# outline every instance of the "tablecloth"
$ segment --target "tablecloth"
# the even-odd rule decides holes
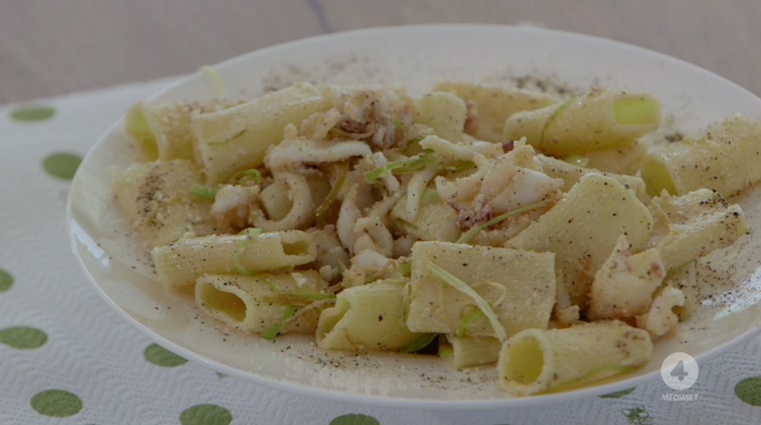
[[[700,364],[698,381],[688,390],[674,391],[659,379],[624,392],[546,406],[486,410],[440,411],[393,408],[327,400],[286,393],[223,374],[169,352],[133,328],[103,301],[81,271],[72,253],[65,224],[65,207],[70,181],[82,157],[129,105],[168,84],[167,79],[21,104],[0,106],[0,341],[0,425],[35,424],[141,424],[224,425],[231,424],[398,425],[437,424],[467,425],[594,424],[761,424],[761,335],[717,358]]]

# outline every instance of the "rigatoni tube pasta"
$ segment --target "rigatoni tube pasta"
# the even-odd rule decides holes
[[[185,234],[190,233],[200,236],[208,235],[217,232],[216,222],[209,209],[210,204],[195,202],[190,195],[193,185],[203,182],[203,176],[196,164],[188,160],[171,160],[133,164],[117,173],[113,183],[113,190],[118,205],[130,219],[145,245],[149,248],[168,244],[175,241]]]
[[[212,236],[180,239],[172,244],[157,247],[152,250],[152,256],[159,279],[166,288],[176,288],[194,284],[197,278],[206,274],[249,274],[262,271],[293,267],[313,262],[316,256],[316,247],[313,236],[297,229],[284,232],[271,232],[254,235],[248,234]]]
[[[167,161],[175,159],[194,160],[194,154],[195,137],[191,129],[191,122],[195,114],[213,112],[234,106],[240,102],[225,100],[219,100],[210,102],[189,102],[169,103],[141,102],[134,105],[128,110],[125,120],[125,132],[137,143],[136,147],[146,160],[154,160]]]
[[[600,321],[573,326],[569,328],[548,330],[534,329],[525,330],[511,337],[503,346],[498,361],[498,370],[501,383],[508,392],[517,395],[530,395],[566,385],[581,384],[628,371],[646,364],[652,355],[653,346],[650,336],[646,331],[632,327],[620,321]]]
[[[240,331],[258,333],[282,325],[281,333],[291,332],[311,333],[315,331],[319,309],[311,309],[309,305],[322,300],[330,300],[334,295],[328,291],[327,283],[320,278],[318,272],[307,270],[302,272],[260,273],[248,276],[229,274],[206,274],[197,279],[195,287],[195,298],[200,310],[212,317]]]
[[[479,337],[457,336],[453,334],[447,334],[446,339],[448,346],[443,349],[451,349],[451,355],[446,354],[442,357],[449,359],[454,367],[459,368],[465,368],[483,365],[493,364],[498,360],[503,342],[496,338],[490,337]]]
[[[278,143],[283,139],[283,128],[290,123],[300,123],[310,115],[329,109],[329,104],[318,88],[308,84],[300,84],[282,90],[270,93],[243,104],[217,111],[199,114],[194,117],[191,123],[192,132],[197,141],[195,147],[196,159],[202,166],[209,183],[219,183],[242,171],[260,166],[269,147]]]
[[[549,177],[562,179],[564,183],[563,191],[566,192],[572,188],[579,180],[584,175],[595,173],[618,180],[623,186],[633,191],[640,200],[647,201],[646,186],[643,180],[637,176],[607,172],[584,166],[575,165],[570,162],[546,155],[537,155],[536,160],[541,164],[544,171]]]
[[[682,195],[701,188],[705,188],[718,191],[723,197],[729,197],[761,181],[761,167],[757,166],[761,158],[761,122],[736,114],[712,125],[701,134],[694,136],[687,136],[681,141],[667,144],[659,149],[654,149],[646,161],[642,169],[642,175],[652,196],[658,196],[663,189],[674,195]]]
[[[556,285],[554,267],[555,254],[453,243],[426,241],[416,243],[412,249],[412,268],[410,280],[409,310],[406,324],[412,331],[451,334],[458,333],[469,336],[484,336],[499,337],[499,333],[488,316],[492,313],[508,336],[526,328],[547,328],[554,303]],[[481,310],[482,315],[469,322],[461,329],[463,322],[470,312]],[[431,265],[442,269],[454,277],[449,279],[431,271]],[[468,293],[457,287],[454,278],[460,281],[472,292]],[[491,312],[485,311],[479,303],[479,298],[489,305]]]
[[[595,89],[582,96],[554,104],[541,109],[516,113],[505,120],[504,135],[507,140],[517,140],[523,137],[541,152],[561,157],[614,147],[628,147],[639,137],[656,129],[660,122],[660,106],[657,100],[648,94],[619,92],[600,89]]]
[[[417,99],[415,104],[416,108],[415,121],[421,124],[429,126],[437,136],[447,140],[458,141],[462,140],[465,122],[467,118],[467,108],[465,102],[460,98],[453,94],[445,92],[432,92]]]
[[[335,350],[355,352],[376,351],[398,351],[422,336],[418,333],[413,332],[404,324],[403,317],[406,308],[403,294],[405,281],[388,279],[361,286],[347,288],[338,295],[334,306],[323,311],[320,317],[316,334],[317,345],[326,350]]]
[[[660,197],[654,198],[650,206],[658,231],[651,239],[668,269],[674,269],[718,249],[729,246],[742,237],[751,232],[740,205],[730,204],[717,192],[706,189],[699,189],[681,196],[673,196],[664,192]]]

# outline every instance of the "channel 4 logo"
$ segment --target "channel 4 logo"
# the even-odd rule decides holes
[[[686,353],[681,352],[677,352],[668,356],[663,362],[661,368],[661,378],[666,385],[673,390],[682,391],[689,389],[696,383],[699,375],[699,367],[695,358]],[[669,401],[692,401],[697,400],[698,394],[671,393],[662,395],[662,400]]]

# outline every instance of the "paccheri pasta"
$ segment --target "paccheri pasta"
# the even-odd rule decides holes
[[[401,89],[299,84],[246,101],[176,103],[140,102],[128,112],[126,131],[145,160],[117,173],[114,184],[115,198],[150,250],[159,280],[167,289],[194,296],[199,310],[231,327],[271,339],[288,332],[311,333],[321,349],[364,353],[379,350],[412,353],[431,346],[458,368],[495,363],[505,390],[514,395],[527,395],[581,383],[640,367],[650,360],[654,339],[668,333],[688,314],[690,302],[673,280],[698,258],[733,243],[750,232],[741,208],[725,200],[761,180],[756,162],[761,150],[761,124],[743,116],[732,116],[685,140],[659,144],[642,138],[660,129],[659,101],[647,94],[595,89],[576,97],[560,98],[501,87],[449,82],[437,85],[432,92],[414,99]]]

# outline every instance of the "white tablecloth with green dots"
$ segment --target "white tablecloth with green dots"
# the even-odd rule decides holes
[[[761,424],[761,336],[749,341],[735,350],[701,366],[698,382],[689,390],[698,400],[666,401],[662,395],[674,393],[661,380],[616,394],[543,407],[480,411],[417,411],[358,405],[292,395],[221,374],[173,354],[156,345],[124,321],[97,294],[78,267],[70,249],[65,223],[65,206],[70,180],[81,158],[96,140],[131,104],[167,84],[164,80],[18,105],[0,106],[0,325],[0,425],[41,424],[140,424],[225,425],[229,424],[372,425],[456,424],[460,425],[583,424]]]

